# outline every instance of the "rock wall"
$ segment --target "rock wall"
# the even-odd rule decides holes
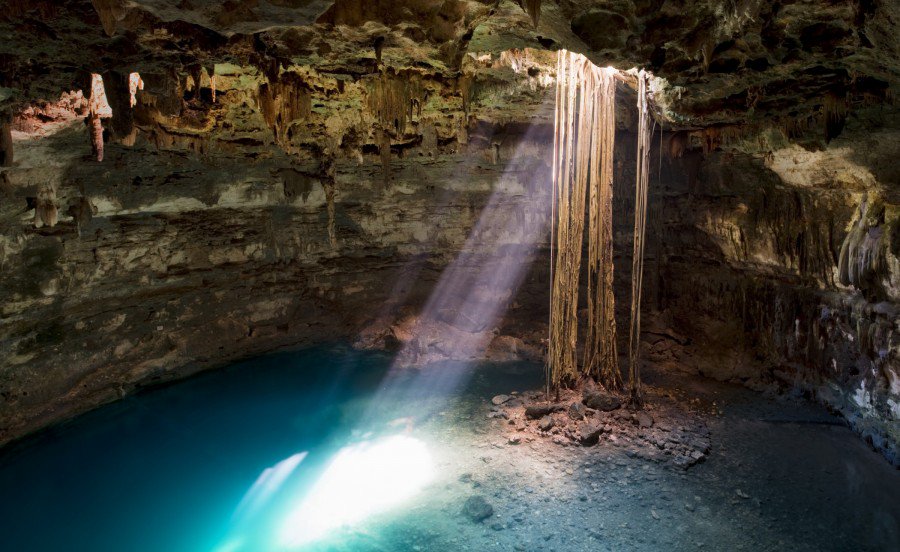
[[[893,463],[900,464],[900,256],[900,209],[895,162],[899,152],[895,110],[887,108],[863,112],[851,118],[842,134],[828,144],[810,148],[759,136],[705,156],[695,149],[668,163],[673,170],[654,195],[659,234],[657,274],[658,293],[655,308],[662,311],[660,324],[694,340],[690,353],[680,352],[676,364],[687,364],[712,377],[742,382],[762,390],[796,393],[819,400],[845,416],[854,428]]]
[[[217,100],[213,103],[208,84],[182,92],[189,100],[169,108],[164,86],[178,83],[146,74],[147,88],[133,114],[136,134],[109,135],[102,164],[91,156],[80,93],[24,112],[13,122],[14,165],[3,170],[0,211],[0,345],[5,354],[0,367],[0,443],[153,384],[280,347],[349,339],[371,347],[402,347],[406,335],[397,322],[416,316],[433,292],[445,267],[464,251],[455,273],[464,282],[461,300],[495,302],[514,324],[522,325],[521,312],[545,309],[545,263],[530,267],[542,249],[549,204],[544,87],[530,86],[531,76],[496,89],[482,82],[479,93],[491,97],[490,110],[501,110],[505,87],[522,86],[533,95],[534,126],[501,123],[471,105],[471,125],[454,123],[462,115],[455,89],[434,81],[422,84],[430,99],[421,112],[413,110],[407,127],[379,136],[373,124],[346,125],[348,119],[365,116],[366,85],[325,91],[311,76],[306,108],[293,114],[297,101],[282,93],[257,101],[260,75],[234,68],[231,79],[219,74]],[[443,328],[484,338],[498,356],[536,353],[502,332],[503,319],[473,329],[459,320],[443,317]],[[523,268],[521,294],[512,294],[519,281],[498,282],[484,276],[501,270],[511,254]],[[414,344],[413,356],[430,351],[453,357],[444,336]],[[343,105],[349,115],[337,119],[320,101]],[[491,205],[490,220],[479,220],[486,205]],[[515,78],[507,63],[499,73]]]
[[[277,347],[346,338],[363,346],[399,348],[403,362],[471,355],[477,343],[497,358],[539,357],[546,305],[545,243],[537,236],[550,208],[546,182],[552,116],[553,50],[581,51],[598,65],[652,69],[653,114],[668,130],[654,156],[646,301],[650,360],[666,361],[655,337],[676,335],[690,366],[717,377],[814,396],[844,413],[862,433],[894,460],[899,440],[898,301],[897,115],[892,105],[897,79],[896,2],[636,2],[465,0],[414,2],[382,0],[199,1],[12,1],[0,15],[0,121],[0,443],[141,387]],[[627,317],[634,156],[628,87],[622,85],[616,160],[616,279],[620,329]],[[85,118],[91,73],[102,75],[114,116],[92,127],[106,159],[91,158]],[[505,321],[472,321],[430,298],[446,284],[469,301],[511,307]],[[128,77],[138,71],[145,85],[131,107]],[[507,273],[511,259],[530,270],[499,281],[483,275]]]

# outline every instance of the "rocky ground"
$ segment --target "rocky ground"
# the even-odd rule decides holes
[[[386,514],[367,526],[349,531],[325,548],[331,550],[518,550],[524,551],[675,550],[888,550],[900,543],[900,510],[894,497],[900,488],[900,474],[853,435],[844,422],[812,403],[790,399],[772,399],[732,384],[722,384],[696,375],[650,372],[646,410],[635,412],[621,406],[606,411],[584,405],[597,399],[594,394],[565,394],[560,402],[542,403],[540,391],[512,392],[465,401],[413,432],[434,446],[442,474],[408,510]],[[595,443],[592,436],[596,427],[601,428]]]
[[[579,390],[571,389],[562,391],[555,401],[546,401],[545,393],[538,391],[512,395],[498,395],[492,398],[492,408],[489,417],[507,421],[507,443],[513,445],[537,441],[548,441],[562,446],[577,445],[605,450],[609,446],[622,448],[627,455],[670,467],[687,468],[703,460],[710,451],[710,437],[708,427],[694,405],[663,389],[647,388],[647,405],[640,409],[625,409],[622,397],[590,384]]]

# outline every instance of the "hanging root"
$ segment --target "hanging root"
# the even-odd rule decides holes
[[[639,359],[640,343],[640,310],[643,270],[649,172],[649,155],[651,132],[649,126],[649,113],[647,97],[647,75],[642,69],[638,76],[638,115],[639,119],[638,132],[635,200],[634,246],[633,250],[631,320],[629,336],[629,386],[632,403],[639,407],[644,403],[641,390]]]
[[[613,181],[613,158],[615,135],[615,78],[609,70],[603,70],[598,73],[597,87],[594,92],[597,102],[591,127],[590,179],[588,245],[588,322],[583,369],[583,374],[596,377],[606,389],[617,389],[621,387],[616,340],[615,306],[613,287],[613,248],[612,217]]]
[[[576,357],[578,330],[577,309],[584,229],[585,204],[589,183],[595,183],[590,188],[588,296],[589,310],[588,341],[581,375],[599,376],[604,385],[615,388],[618,384],[615,338],[614,301],[612,290],[612,157],[615,127],[614,111],[615,85],[613,72],[595,67],[582,55],[561,51],[557,55],[557,86],[554,142],[551,247],[551,290],[550,329],[547,374],[548,391],[575,381],[579,375]]]

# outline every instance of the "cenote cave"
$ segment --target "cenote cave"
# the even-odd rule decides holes
[[[900,3],[894,0],[126,0],[8,0],[0,5],[0,548],[16,552],[558,551],[900,551],[900,114],[894,93],[900,80]]]

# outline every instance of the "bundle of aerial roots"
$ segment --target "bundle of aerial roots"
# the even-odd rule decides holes
[[[618,363],[617,337],[615,316],[612,215],[613,189],[613,157],[615,141],[615,103],[617,71],[611,68],[599,68],[582,55],[560,50],[557,54],[557,79],[553,158],[553,194],[551,224],[551,288],[550,327],[547,373],[548,392],[573,384],[584,378],[592,378],[608,389],[620,389],[623,384]],[[629,387],[635,402],[640,403],[638,359],[640,292],[642,281],[650,136],[646,73],[642,71],[638,75],[638,106],[639,116],[634,253],[629,351]],[[584,335],[583,361],[578,363],[577,350],[579,339],[578,302],[585,230],[587,234],[587,325]]]

